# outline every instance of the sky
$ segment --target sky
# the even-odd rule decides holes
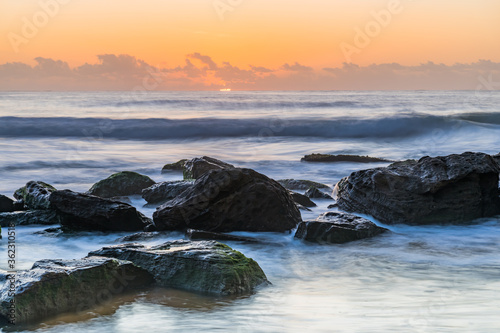
[[[497,87],[500,77],[500,0],[290,0],[116,0],[0,0],[0,90],[212,90],[226,87],[239,90],[347,90],[400,89],[477,89],[478,85]]]

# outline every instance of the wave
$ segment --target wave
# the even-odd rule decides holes
[[[102,139],[162,140],[171,139],[277,136],[282,137],[360,138],[401,138],[424,134],[438,130],[455,130],[460,127],[481,124],[500,125],[500,114],[495,112],[490,114],[453,116],[438,116],[419,114],[401,114],[396,116],[380,118],[290,118],[227,119],[215,118],[204,118],[175,120],[158,118],[140,119],[72,118],[68,117],[38,118],[0,117],[0,137],[20,138],[25,137],[68,137]]]
[[[369,105],[353,101],[316,102],[312,101],[250,101],[246,100],[236,101],[227,101],[204,99],[197,100],[179,99],[158,99],[154,100],[131,100],[114,103],[93,104],[92,106],[96,107],[109,106],[121,108],[143,106],[148,107],[174,106],[181,109],[193,109],[202,108],[206,110],[229,110],[252,109],[304,109],[327,108],[376,108],[376,105]]]

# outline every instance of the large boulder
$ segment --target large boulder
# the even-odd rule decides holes
[[[189,188],[193,186],[194,182],[190,181],[167,181],[165,182],[157,183],[143,190],[142,191],[142,196],[148,203],[152,204],[156,204],[163,203],[176,197]]]
[[[62,313],[82,311],[95,307],[117,295],[131,289],[146,286],[154,281],[151,274],[129,262],[120,260],[100,257],[89,257],[84,259],[74,260],[60,260],[54,259],[37,261],[30,270],[19,271],[13,276],[4,271],[0,272],[1,285],[0,290],[0,315],[8,321],[15,317],[15,324],[21,324],[49,318]]]
[[[387,167],[358,171],[343,179],[337,184],[335,190],[339,208],[346,211],[368,214],[387,224],[400,223],[414,224],[459,223],[478,218],[491,216],[499,213],[500,207],[498,192],[499,173],[500,169],[491,156],[486,154],[469,152],[458,155],[457,154],[441,157],[424,157],[417,161],[411,160],[392,164]]]
[[[184,179],[198,179],[206,173],[211,170],[217,170],[221,169],[234,168],[234,166],[230,164],[224,162],[207,156],[204,156],[200,158],[195,158],[191,160],[185,162],[184,169],[184,174],[183,172]]]
[[[51,205],[57,210],[61,218],[61,225],[74,229],[110,231],[140,231],[152,224],[152,221],[139,212],[131,205],[117,201],[102,198],[95,196],[78,193],[68,190],[53,192],[50,198]]]
[[[160,230],[180,230],[189,228],[216,232],[239,231],[272,231],[281,232],[295,228],[301,220],[301,215],[289,192],[275,181],[253,170],[233,168],[233,169],[212,170],[196,181],[192,188],[188,189],[176,198],[159,207],[153,215],[156,227]]]
[[[164,243],[160,245],[149,247],[135,243],[105,247],[88,254],[92,256],[101,256],[127,260],[145,269],[153,275],[157,284],[163,286],[218,295],[229,295],[253,292],[254,288],[262,284],[268,283],[266,276],[258,264],[253,260],[223,244],[213,241],[193,241],[179,240]]]
[[[27,209],[35,210],[40,209],[50,209],[50,200],[49,202],[50,194],[57,190],[52,186],[46,183],[39,181],[30,181],[23,187],[15,191],[14,198],[18,199],[23,201]]]
[[[8,213],[0,213],[0,226],[5,227],[13,225],[32,225],[34,224],[45,225],[60,224],[60,217],[58,213],[54,210],[31,210],[29,211],[19,211]]]
[[[321,215],[314,221],[305,221],[300,223],[296,232],[295,238],[302,239],[310,242],[321,243],[334,243],[339,244],[362,239],[373,237],[389,230],[378,226],[367,219],[348,213],[328,212]]]
[[[0,194],[0,213],[12,212],[15,211],[15,204],[14,200],[11,199],[6,196]]]
[[[91,187],[87,194],[93,195],[105,198],[110,198],[115,197],[132,195],[137,194],[141,194],[142,190],[151,186],[156,182],[147,176],[135,172],[123,171],[114,174],[105,179],[98,182]]]
[[[331,188],[327,185],[312,181],[308,180],[287,179],[283,179],[281,180],[277,180],[278,183],[284,187],[290,190],[306,190],[313,186],[319,189],[327,189],[331,190]]]

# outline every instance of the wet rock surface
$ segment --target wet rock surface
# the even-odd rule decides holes
[[[175,198],[187,189],[193,186],[194,182],[192,181],[168,181],[155,184],[143,190],[142,191],[142,197],[150,204],[160,204]]]
[[[152,221],[136,210],[133,206],[120,202],[89,195],[79,193],[68,190],[63,190],[52,193],[50,200],[52,207],[58,212],[61,219],[61,225],[72,229],[110,231],[140,231],[152,224]]]
[[[196,181],[194,185],[176,198],[159,207],[153,215],[154,222],[158,230],[172,230],[195,229],[218,232],[239,231],[275,231],[280,232],[292,229],[301,221],[301,215],[289,192],[275,181],[251,169],[234,169],[212,170]]]
[[[102,257],[88,257],[83,259],[73,260],[60,260],[54,259],[37,261],[30,270],[18,271],[14,280],[10,279],[6,271],[0,271],[0,279],[2,283],[0,289],[0,316],[8,320],[12,302],[15,302],[15,316],[16,324],[28,323],[48,318],[63,313],[87,310],[99,305],[104,300],[128,290],[149,285],[153,282],[153,277],[147,271],[136,266],[130,262]],[[10,282],[16,280],[11,289]]]
[[[204,156],[200,158],[195,158],[191,160],[185,162],[184,169],[184,179],[197,179],[199,178],[211,170],[228,169],[234,168],[234,166],[230,164],[224,162],[207,156]]]
[[[463,223],[477,218],[493,216],[500,213],[500,202],[498,194],[499,167],[491,156],[486,154],[466,152],[462,154],[437,157],[424,157],[419,160],[410,160],[392,164],[387,167],[364,170],[355,172],[340,181],[335,188],[339,208],[345,211],[354,212],[371,215],[380,221],[389,224],[397,223],[422,224]]]
[[[305,221],[300,223],[296,232],[295,238],[302,239],[310,242],[319,243],[332,243],[339,244],[373,237],[388,231],[386,228],[380,227],[367,219],[348,213],[328,212],[321,215],[314,221]]]
[[[153,275],[157,284],[161,286],[176,288],[210,294],[221,295],[239,294],[252,292],[257,286],[269,283],[263,271],[255,261],[232,249],[226,245],[213,241],[193,241],[179,240],[164,243],[160,245],[148,247],[140,244],[125,244],[106,247],[88,254],[92,256],[101,256],[127,260],[145,269]]]
[[[108,198],[132,195],[137,194],[141,194],[143,189],[144,189],[149,187],[156,183],[152,179],[147,176],[134,172],[126,171],[116,173],[98,182],[91,187],[87,194],[98,196],[104,198]]]

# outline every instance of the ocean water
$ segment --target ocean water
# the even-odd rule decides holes
[[[29,180],[42,180],[59,188],[85,192],[95,182],[119,171],[128,170],[146,174],[157,181],[181,179],[180,173],[160,174],[162,166],[180,159],[208,155],[239,166],[252,168],[275,179],[292,178],[313,180],[332,185],[355,170],[386,165],[382,163],[358,164],[354,163],[316,164],[300,162],[301,156],[312,153],[357,154],[399,160],[473,151],[495,154],[500,152],[500,91],[466,91],[444,92],[412,91],[401,92],[150,92],[141,94],[128,92],[42,92],[0,92],[0,193],[10,195]],[[90,313],[66,315],[26,329],[41,332],[161,332],[225,331],[240,332],[436,332],[498,332],[500,324],[500,218],[489,218],[464,226],[386,226],[392,232],[369,240],[331,246],[307,244],[293,239],[293,234],[260,233],[251,235],[265,240],[264,244],[227,243],[232,247],[257,260],[273,284],[245,297],[213,298],[167,289],[146,290],[117,298],[103,304]],[[51,237],[33,234],[44,226],[17,227],[18,269],[30,268],[35,260],[47,258],[81,258],[91,251],[114,242],[125,233],[83,233],[69,237]],[[318,207],[302,215],[305,220],[327,211],[328,201],[318,201]],[[152,215],[154,209],[142,207],[146,202],[135,196],[132,203],[147,215]],[[5,240],[0,245],[0,269],[8,266]],[[179,233],[173,233],[153,243],[184,237]]]

